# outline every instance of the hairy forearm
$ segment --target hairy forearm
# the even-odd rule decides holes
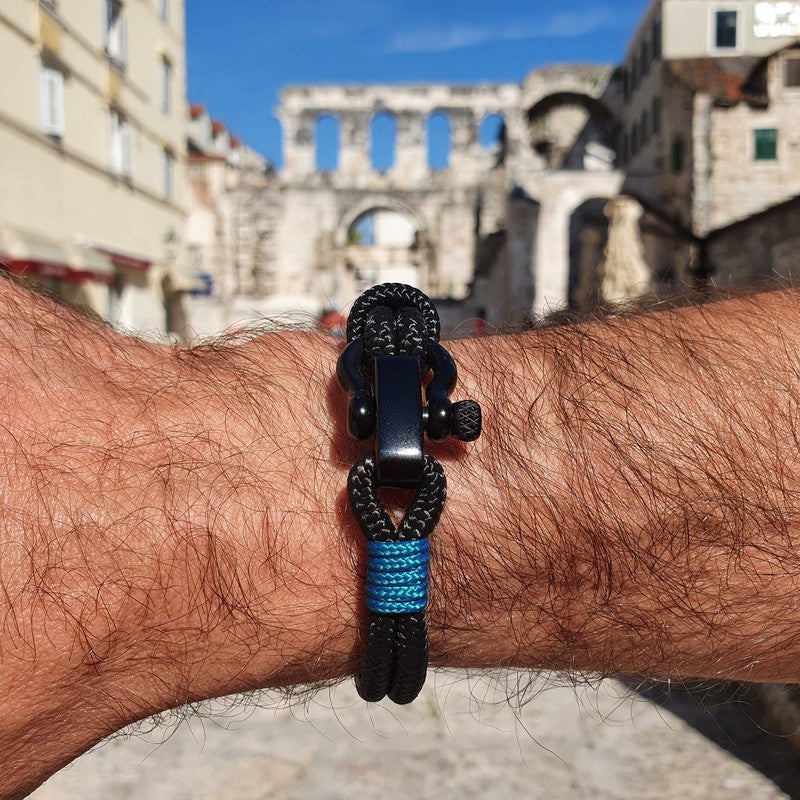
[[[349,675],[359,662],[363,569],[361,537],[346,507],[347,469],[363,448],[344,433],[344,398],[333,380],[337,347],[323,336],[288,332],[264,335],[246,343],[188,350],[163,348],[126,339],[8,284],[0,285],[0,364],[7,379],[0,415],[0,450],[6,477],[0,499],[4,531],[0,570],[5,622],[0,631],[0,773],[17,777],[7,795],[29,788],[99,738],[133,719],[188,701],[252,688],[312,682]],[[789,680],[800,671],[795,595],[798,579],[798,475],[795,457],[798,397],[798,292],[784,292],[651,314],[450,344],[462,374],[460,396],[474,396],[484,407],[485,433],[475,445],[434,446],[449,476],[448,503],[432,540],[431,653],[434,665],[552,667],[591,671]]]
[[[486,406],[487,434],[479,448],[451,471],[452,498],[444,526],[453,542],[436,537],[443,562],[435,604],[445,622],[435,637],[436,661],[564,668],[593,672],[797,681],[800,674],[797,598],[800,587],[800,473],[797,455],[800,390],[800,342],[796,292],[786,291],[464,344],[458,356],[475,383],[468,389]],[[453,627],[461,628],[468,647],[462,651]]]

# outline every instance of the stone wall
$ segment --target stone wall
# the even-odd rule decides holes
[[[706,245],[707,258],[713,269],[712,278],[715,284],[723,286],[733,285],[774,284],[777,279],[796,281],[800,270],[800,196],[790,200],[740,222],[735,223],[714,232],[709,236]]]

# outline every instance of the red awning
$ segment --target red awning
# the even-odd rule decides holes
[[[134,255],[105,247],[95,245],[94,249],[98,252],[108,257],[115,266],[125,267],[130,269],[143,270],[149,269],[153,265],[151,261]]]
[[[0,269],[22,276],[26,275],[71,282],[91,281],[112,285],[115,279],[113,264],[107,257],[89,248],[69,242],[61,242],[31,231],[27,231],[6,225],[0,225]]]

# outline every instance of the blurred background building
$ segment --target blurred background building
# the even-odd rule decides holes
[[[0,266],[96,312],[120,328],[185,339],[229,329],[256,315],[311,324],[340,317],[358,293],[373,283],[394,279],[418,285],[437,300],[446,330],[469,330],[475,318],[489,324],[521,324],[568,306],[586,309],[684,285],[742,283],[792,270],[797,249],[800,177],[800,2],[653,0],[644,11],[619,66],[568,64],[537,68],[517,84],[312,86],[286,88],[275,113],[283,127],[283,166],[276,170],[199,105],[187,106],[182,0],[6,0],[0,10],[0,57],[7,77],[0,89]]]
[[[0,9],[0,61],[5,78],[0,83],[0,267],[96,313],[119,327],[154,336],[181,332],[185,325],[184,293],[195,286],[184,270],[186,114],[184,21],[182,0],[123,1],[119,0],[4,0]]]

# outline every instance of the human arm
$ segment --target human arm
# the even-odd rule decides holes
[[[0,287],[0,362],[6,381],[0,412],[0,452],[6,477],[0,499],[3,533],[0,567],[4,625],[0,628],[0,765],[6,797],[20,796],[101,737],[138,718],[189,701],[265,686],[287,686],[347,676],[358,666],[363,547],[345,504],[346,471],[361,448],[343,432],[344,399],[332,379],[337,348],[322,336],[289,332],[268,334],[239,345],[173,350],[123,338],[6,282]],[[800,668],[797,603],[798,473],[795,455],[799,398],[797,292],[779,293],[510,336],[450,342],[462,375],[459,395],[475,397],[484,408],[485,433],[475,445],[436,448],[448,474],[449,498],[432,540],[431,653],[433,665],[543,667],[584,671],[780,680],[795,680]]]

